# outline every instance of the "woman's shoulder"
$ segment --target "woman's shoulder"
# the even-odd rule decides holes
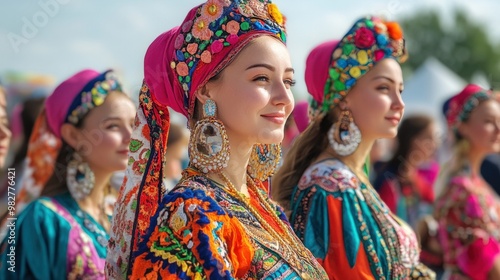
[[[350,189],[354,189],[359,188],[360,182],[355,174],[340,160],[332,158],[317,162],[306,169],[298,184],[298,189],[306,189],[314,185],[330,192],[343,192]]]
[[[215,186],[214,183],[204,176],[194,176],[189,178],[182,180],[169,192],[162,199],[158,212],[171,212],[180,211],[181,206],[191,212],[203,213],[214,212],[219,214],[217,215],[222,215],[226,214],[220,204],[221,198],[221,191]]]

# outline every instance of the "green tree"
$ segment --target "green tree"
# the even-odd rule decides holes
[[[500,86],[500,52],[499,45],[493,43],[491,38],[482,25],[470,19],[464,10],[456,9],[451,25],[444,25],[438,12],[430,10],[426,11],[422,10],[408,17],[403,18],[400,22],[405,33],[405,37],[410,59],[404,65],[411,71],[419,67],[425,60],[428,56],[434,56],[453,71],[469,82],[471,78],[476,72],[482,72],[487,76],[490,83],[496,87]]]

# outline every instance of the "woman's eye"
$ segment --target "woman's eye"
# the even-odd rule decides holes
[[[111,125],[107,125],[106,128],[108,129],[112,129],[119,128],[119,125],[115,124],[109,124]]]
[[[266,82],[270,80],[265,76],[259,76],[255,78],[254,81],[261,81]]]
[[[288,79],[284,81],[284,83],[290,85],[288,86],[292,87],[296,85],[296,80],[292,79]]]

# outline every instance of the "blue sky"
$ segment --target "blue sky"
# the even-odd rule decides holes
[[[161,33],[181,23],[190,8],[204,1],[198,0],[143,0],[139,1],[121,0],[92,1],[74,0],[2,1],[0,11],[0,76],[10,71],[18,71],[53,76],[57,84],[70,75],[84,68],[93,68],[99,70],[110,68],[116,69],[128,92],[133,95],[137,94],[142,78],[142,66],[144,54],[149,44]],[[458,0],[420,0],[416,1],[384,0],[337,1],[333,0],[274,0],[288,19],[288,44],[296,74],[297,81],[296,92],[305,97],[306,89],[303,79],[304,62],[308,53],[317,43],[342,36],[358,17],[368,14],[382,15],[390,19],[399,19],[411,14],[421,8],[432,7],[439,10],[447,19],[455,6],[464,7],[469,11],[472,18],[484,24],[492,34],[495,41],[500,41],[500,28],[500,17],[496,14],[500,9],[500,2],[493,0],[478,0],[474,1]]]

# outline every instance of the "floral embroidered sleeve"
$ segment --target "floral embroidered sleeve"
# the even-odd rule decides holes
[[[152,277],[156,279],[232,279],[243,277],[249,268],[254,254],[250,242],[241,225],[235,218],[227,214],[217,203],[207,190],[181,187],[171,192],[165,196],[156,213],[151,219],[151,225],[139,246],[143,248],[140,255],[133,257],[131,280],[143,277]]]
[[[488,274],[492,267],[496,257],[500,256],[498,209],[494,198],[490,194],[481,192],[481,186],[478,185],[479,181],[473,182],[469,178],[457,177],[452,179],[447,189],[448,191],[438,202],[436,211],[439,223],[439,237],[445,253],[445,264],[455,267],[464,274],[474,279],[486,279]]]

